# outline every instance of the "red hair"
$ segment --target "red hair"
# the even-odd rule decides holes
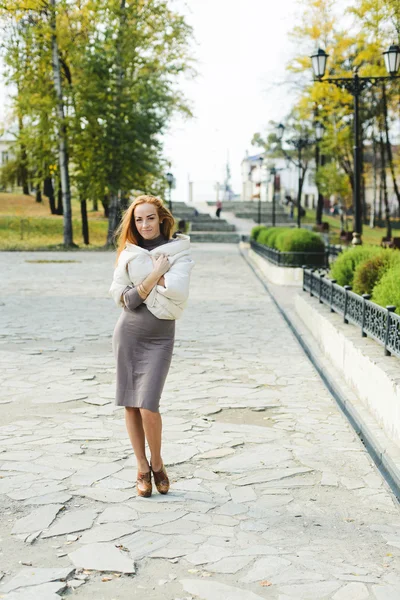
[[[136,227],[134,216],[134,212],[137,206],[147,203],[156,206],[158,217],[161,221],[160,228],[160,232],[167,240],[171,238],[173,228],[175,223],[174,218],[161,199],[150,195],[141,195],[136,198],[124,213],[122,220],[116,231],[115,236],[118,240],[117,245],[117,263],[119,257],[127,242],[137,245],[141,236]]]

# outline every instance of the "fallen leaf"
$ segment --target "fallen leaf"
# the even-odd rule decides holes
[[[260,582],[260,585],[264,587],[267,587],[272,585],[272,582],[271,582],[267,580],[264,580]]]
[[[105,576],[101,578],[102,582],[107,582],[112,580],[114,578],[109,576]]]

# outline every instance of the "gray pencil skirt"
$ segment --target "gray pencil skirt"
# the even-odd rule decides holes
[[[144,303],[132,311],[124,307],[113,331],[112,345],[116,363],[116,405],[120,406],[142,408],[158,412],[161,395],[170,366],[172,357],[175,335],[175,321],[158,319],[147,309]]]

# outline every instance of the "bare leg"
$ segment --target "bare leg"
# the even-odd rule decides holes
[[[131,407],[125,407],[125,420],[128,433],[134,452],[137,462],[138,471],[146,473],[150,471],[145,451],[145,436],[140,409]]]
[[[155,412],[145,409],[140,409],[144,431],[151,453],[151,466],[156,472],[162,468],[161,447],[162,423],[160,412]]]

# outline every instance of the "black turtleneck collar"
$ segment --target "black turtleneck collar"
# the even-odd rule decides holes
[[[150,251],[159,246],[167,242],[165,238],[161,233],[159,236],[153,239],[149,240],[147,240],[142,237],[139,240],[139,245],[143,248]]]

